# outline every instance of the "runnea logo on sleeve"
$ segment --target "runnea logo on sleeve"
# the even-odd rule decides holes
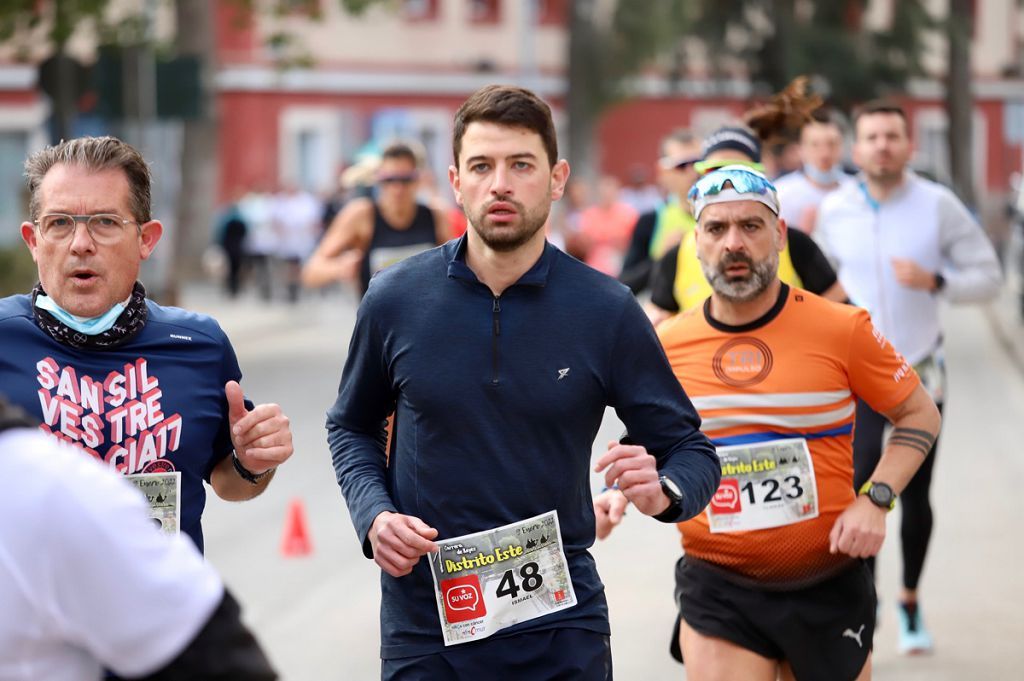
[[[818,517],[818,504],[813,464],[805,438],[795,438],[748,445],[717,447],[722,471],[721,483],[706,510],[711,533],[762,529],[782,526]]]
[[[494,529],[438,541],[439,551],[428,555],[444,642],[448,646],[485,638],[504,628],[574,606],[576,598],[566,561],[556,511],[551,512]]]

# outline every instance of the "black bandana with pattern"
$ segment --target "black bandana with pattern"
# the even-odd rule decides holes
[[[134,285],[133,290],[124,310],[111,328],[97,335],[87,335],[69,327],[57,319],[49,312],[36,306],[35,302],[39,295],[47,295],[39,282],[32,289],[32,308],[37,325],[58,342],[71,347],[82,349],[97,349],[117,347],[129,341],[137,335],[145,325],[148,315],[145,287],[138,281]]]

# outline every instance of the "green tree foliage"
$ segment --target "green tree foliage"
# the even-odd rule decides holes
[[[28,33],[46,22],[48,27],[47,40],[55,46],[62,47],[81,23],[90,21],[95,22],[101,19],[109,0],[60,0],[60,2],[40,2],[36,0],[4,0],[0,5],[0,42],[6,42]]]
[[[842,107],[903,88],[908,79],[922,74],[921,58],[927,33],[938,28],[938,23],[929,15],[922,0],[902,0],[893,4],[891,25],[884,31],[873,31],[862,24],[868,0],[699,0],[693,4],[694,14],[690,35],[703,41],[708,48],[713,68],[722,57],[737,57],[746,63],[757,88],[763,92],[779,90],[798,75],[807,74],[826,87],[830,100]]]

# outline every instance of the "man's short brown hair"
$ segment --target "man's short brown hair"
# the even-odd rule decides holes
[[[454,121],[453,150],[455,165],[458,169],[462,139],[469,125],[474,122],[484,122],[525,129],[536,133],[540,136],[548,157],[549,165],[553,167],[558,159],[557,139],[550,107],[532,92],[521,87],[498,85],[489,85],[479,90],[467,99],[457,111]]]
[[[381,154],[381,159],[404,159],[409,161],[417,168],[420,164],[420,157],[409,143],[400,142],[394,142],[385,147]]]
[[[853,123],[854,133],[856,134],[859,120],[865,115],[880,114],[894,114],[899,116],[904,122],[905,131],[909,134],[909,122],[905,110],[900,106],[894,102],[889,100],[872,100],[854,109],[853,116]]]
[[[38,219],[39,207],[38,189],[44,177],[55,165],[62,164],[96,171],[119,169],[125,173],[129,184],[132,217],[139,225],[151,221],[151,189],[152,179],[149,166],[138,151],[130,145],[114,137],[99,137],[84,137],[63,141],[56,145],[47,147],[31,155],[26,161],[24,166],[30,198],[29,207],[32,220]]]

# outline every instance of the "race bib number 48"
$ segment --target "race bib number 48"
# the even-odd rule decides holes
[[[805,439],[798,438],[757,444],[719,447],[717,451],[722,469],[721,483],[706,511],[712,533],[763,529],[786,525],[818,517],[818,504],[813,464]]]
[[[438,541],[439,551],[428,555],[445,645],[449,646],[487,637],[504,628],[574,606],[576,599],[565,558],[556,511],[490,530]]]

